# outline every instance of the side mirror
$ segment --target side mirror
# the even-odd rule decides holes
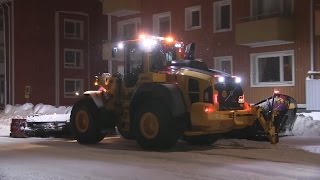
[[[185,51],[185,55],[184,59],[193,60],[195,60],[195,54],[194,56],[195,52],[195,43],[191,43],[187,45]]]

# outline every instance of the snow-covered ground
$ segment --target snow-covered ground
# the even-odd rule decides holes
[[[53,106],[49,105],[41,104],[34,105],[29,103],[25,103],[27,104],[13,106],[7,105],[4,110],[0,114],[0,136],[9,136],[10,132],[10,126],[12,118],[25,118],[29,121],[64,121],[69,120],[70,115],[72,107],[68,107],[62,106],[57,108]],[[301,137],[311,137],[305,139],[320,139],[320,112],[312,112],[310,113],[299,113],[293,127],[292,133],[297,139],[301,139]],[[316,153],[320,153],[320,147],[318,146],[313,147],[307,146],[309,147],[299,147],[299,149],[303,149],[312,152]],[[239,143],[244,143],[248,146],[256,146],[257,142],[248,141],[244,140],[235,140],[231,142],[237,141]],[[224,143],[229,143],[229,141]]]

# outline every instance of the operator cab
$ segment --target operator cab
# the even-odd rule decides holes
[[[124,79],[126,87],[131,87],[135,86],[141,73],[154,72],[158,72],[162,70],[167,64],[169,62],[179,58],[182,53],[183,43],[175,41],[171,38],[167,38],[152,36],[146,36],[142,35],[136,40],[132,40],[125,42],[124,49]]]

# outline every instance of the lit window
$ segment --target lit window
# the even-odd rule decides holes
[[[153,15],[153,30],[155,35],[162,36],[164,37],[170,35],[171,33],[171,13],[169,12],[165,12],[167,13],[162,13]]]
[[[74,49],[65,49],[64,52],[64,67],[67,68],[82,68],[83,66],[83,52],[82,50]]]
[[[263,53],[255,54],[251,54],[251,84],[253,87],[258,86],[290,86],[294,85],[294,60],[293,51],[282,51],[280,52]]]
[[[222,1],[214,2],[214,31],[217,32],[229,31],[232,29],[232,25],[231,20],[232,20],[232,16],[231,0],[224,0]]]
[[[201,28],[201,6],[193,6],[195,7],[190,7],[185,9],[185,29],[188,30],[198,29]]]
[[[119,40],[129,40],[136,39],[136,38],[138,35],[140,30],[141,18],[133,18],[135,19],[131,19],[123,21],[118,22],[118,34]]]
[[[81,79],[64,79],[64,97],[69,98],[74,98],[78,96],[83,93],[83,80]]]
[[[293,12],[293,0],[252,0],[252,18],[255,19],[261,19],[270,17],[281,16],[291,16]]]
[[[64,37],[67,39],[83,39],[83,21],[78,21],[66,19],[64,21]]]
[[[232,74],[233,72],[232,60],[232,56],[224,56],[222,57],[215,57],[214,60],[214,68],[221,71],[225,72],[229,74]]]

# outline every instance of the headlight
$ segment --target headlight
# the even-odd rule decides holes
[[[118,43],[118,47],[119,49],[123,49],[124,48],[124,44],[125,43],[122,42]]]
[[[239,83],[238,84],[242,82],[242,79],[240,77],[236,77],[235,79],[235,83]]]
[[[219,77],[218,80],[218,82],[222,83],[225,82],[225,77]]]

